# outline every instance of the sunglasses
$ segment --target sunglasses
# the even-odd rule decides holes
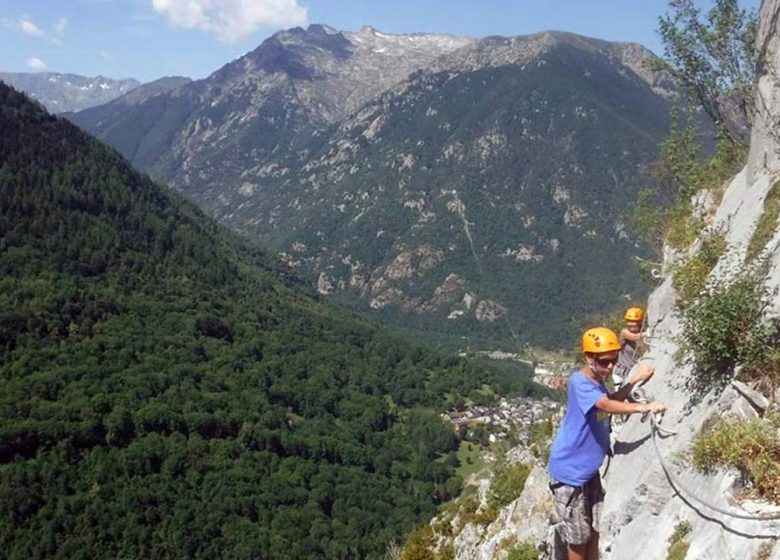
[[[596,358],[595,360],[598,365],[603,368],[606,368],[610,366],[614,366],[618,360],[617,356],[614,358]]]

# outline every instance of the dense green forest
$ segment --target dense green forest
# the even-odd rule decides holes
[[[499,393],[532,392],[526,375],[432,353],[323,303],[265,253],[221,228],[181,197],[138,174],[117,154],[0,82],[0,506],[0,549],[5,558],[257,558],[261,559],[380,558],[389,540],[398,539],[458,491],[456,435],[441,422],[438,411],[489,385]]]

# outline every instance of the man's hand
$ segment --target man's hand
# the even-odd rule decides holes
[[[644,409],[640,412],[661,413],[667,409],[665,405],[657,401],[652,402],[641,405]]]
[[[655,370],[654,366],[647,364],[642,364],[639,368],[637,372],[631,380],[631,384],[637,385],[647,381],[654,375]]]

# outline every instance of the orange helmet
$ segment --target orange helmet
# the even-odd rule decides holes
[[[637,307],[632,307],[627,309],[624,316],[624,320],[634,322],[641,322],[644,317],[644,312],[641,308]]]
[[[613,331],[605,327],[595,327],[587,330],[583,333],[582,340],[582,351],[586,353],[594,353],[598,354],[608,352],[619,351],[621,347],[618,337]]]

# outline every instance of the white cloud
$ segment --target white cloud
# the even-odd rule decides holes
[[[19,32],[29,37],[38,38],[42,39],[56,46],[62,46],[63,42],[59,38],[49,35],[34,23],[26,14],[17,20],[12,20],[5,18],[0,19],[0,28],[3,28]],[[55,26],[55,29],[60,36],[64,33],[65,28],[67,25],[67,19],[62,17]]]
[[[166,16],[173,26],[185,28],[196,28],[213,33],[221,40],[229,43],[238,41],[249,35],[261,26],[286,27],[305,24],[308,16],[306,8],[298,4],[298,0],[152,0],[152,8],[157,12]]]
[[[55,28],[56,33],[61,36],[63,35],[68,24],[68,19],[65,17],[61,17],[56,24],[54,28]]]
[[[39,58],[35,57],[30,57],[32,58],[27,59],[26,63],[28,67],[36,71],[41,71],[46,70],[47,66],[45,62]]]
[[[24,34],[33,37],[44,37],[45,33],[31,21],[24,17],[18,21],[19,28]]]

